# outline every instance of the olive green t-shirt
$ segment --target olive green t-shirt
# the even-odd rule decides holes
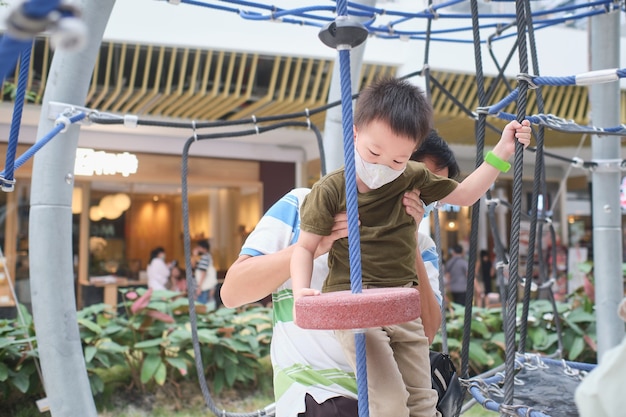
[[[407,285],[411,282],[417,282],[415,267],[416,241],[416,225],[413,217],[407,214],[402,199],[405,192],[415,189],[421,190],[420,198],[427,204],[443,199],[455,189],[458,183],[453,180],[433,174],[421,163],[409,161],[405,171],[395,180],[375,190],[358,194],[362,273],[362,285],[368,287],[394,287]],[[321,178],[312,188],[311,192],[304,201],[301,210],[301,230],[323,236],[330,235],[334,221],[334,216],[338,213],[346,210],[346,198],[344,168],[341,168]],[[350,264],[347,237],[334,242],[329,254],[329,274],[323,286],[322,292],[350,290]]]

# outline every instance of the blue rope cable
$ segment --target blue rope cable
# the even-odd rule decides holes
[[[15,162],[21,122],[26,92],[29,70],[31,54],[31,49],[30,45],[22,51],[20,59],[20,71],[19,75],[15,101],[10,130],[9,141],[6,154],[4,174],[0,179],[4,185],[9,186],[12,190],[12,185],[14,178]]]
[[[50,132],[40,139],[34,144],[16,160],[14,168],[18,169],[27,161],[39,150],[67,127],[63,124],[57,124]],[[86,114],[82,112],[68,118],[72,124],[77,122],[85,118]],[[5,170],[0,172],[0,176],[5,176]]]
[[[408,12],[397,10],[384,9],[348,2],[344,13],[337,11],[337,15],[354,16],[369,18],[369,22],[364,23],[371,35],[384,39],[402,39],[425,40],[426,35],[424,31],[408,30],[404,31],[396,27],[401,24],[411,24],[420,19],[470,19],[472,14],[464,13],[449,13],[438,11],[464,0],[451,0],[419,12]],[[333,20],[332,14],[336,9],[332,6],[325,6],[315,5],[293,9],[279,8],[275,6],[243,0],[231,0],[227,3],[247,7],[249,10],[209,3],[198,0],[182,0],[182,3],[236,13],[242,18],[250,20],[271,20],[294,24],[320,27]],[[532,16],[535,24],[534,31],[571,21],[584,19],[595,15],[604,14],[621,9],[611,0],[598,0],[593,2],[566,5],[534,12]],[[493,22],[479,26],[482,30],[492,28],[499,32],[502,27],[511,26],[515,18],[515,13],[480,13],[478,17],[489,19],[511,19],[512,22]],[[451,39],[430,37],[430,41],[465,43],[473,43],[473,39],[449,38]],[[389,22],[374,25],[376,19],[381,16],[399,17]],[[455,28],[438,31],[438,33],[452,33],[473,30],[470,26],[463,29]],[[490,42],[517,36],[516,32],[505,35],[491,37]],[[482,45],[488,41],[481,41]]]
[[[358,221],[358,195],[356,183],[356,173],[354,159],[354,140],[350,60],[350,49],[343,46],[339,51],[340,78],[342,113],[342,122],[344,142],[344,154],[345,166],[344,170],[346,190],[346,206],[348,225],[348,238],[350,269],[350,281],[352,293],[362,293],[360,235]],[[355,343],[358,410],[359,417],[369,417],[369,403],[367,377],[366,352],[365,333],[358,332],[354,334]],[[337,16],[347,16],[347,2],[343,0],[337,0]]]
[[[358,220],[358,194],[356,184],[356,173],[354,161],[354,142],[351,83],[350,76],[350,53],[348,49],[339,51],[340,77],[342,104],[342,120],[344,141],[345,174],[346,196],[346,205],[348,225],[348,238],[350,270],[351,293],[362,293],[360,239]],[[365,333],[355,333],[357,390],[359,417],[368,417],[369,415],[365,339]]]
[[[18,40],[11,37],[5,33],[0,39],[0,82],[6,78],[9,73],[15,69],[15,65],[20,54],[27,48],[31,48],[31,40]]]

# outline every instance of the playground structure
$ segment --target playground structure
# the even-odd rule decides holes
[[[71,198],[63,188],[55,185],[48,180],[44,180],[44,177],[50,178],[55,172],[58,174],[63,173],[61,183],[68,181],[64,166],[73,166],[73,162],[66,149],[73,144],[75,148],[78,135],[78,129],[71,125],[88,115],[80,112],[71,115],[62,121],[57,120],[53,122],[47,119],[44,111],[50,100],[66,103],[80,103],[84,95],[84,91],[63,91],[60,85],[57,89],[47,87],[41,121],[39,138],[56,127],[61,130],[68,129],[64,136],[72,138],[61,145],[53,142],[37,153],[35,160],[36,168],[33,178],[32,216],[37,221],[30,227],[33,235],[45,236],[47,232],[40,230],[57,218],[63,218],[63,214],[69,205]],[[42,353],[42,364],[44,364],[44,373],[50,376],[49,380],[54,381],[55,375],[67,375],[69,362],[71,372],[75,372],[79,381],[82,370],[77,358],[82,358],[82,352],[76,350],[76,346],[53,335],[38,334],[42,341],[49,337],[53,345],[61,342],[69,356],[63,365],[54,363],[59,360],[51,353],[46,356],[44,348],[46,344],[40,342]],[[52,251],[54,260],[59,258],[58,279],[62,280],[61,276],[71,276],[64,261],[68,248],[62,244],[52,250],[45,239],[37,239],[31,253],[31,261],[33,265],[33,276],[37,275],[38,270],[43,270],[44,266],[39,259],[49,258]],[[616,175],[614,162],[605,162],[614,160],[614,141],[603,138],[603,142],[613,142],[605,146],[605,144],[600,145],[603,151],[608,153],[607,155],[597,154],[594,159],[604,161],[600,166],[605,169],[597,170],[594,175],[598,175],[605,179],[610,176],[606,189],[597,191],[597,198],[609,199],[606,204],[613,206],[614,202],[610,191]],[[62,306],[72,305],[70,297],[61,300],[62,304],[45,306],[46,296],[59,284],[55,278],[48,283],[38,283],[38,299],[33,300],[35,318],[47,316],[50,320],[58,315],[59,309],[63,310]],[[606,130],[590,127],[589,132],[603,133],[609,135],[615,135],[620,133],[615,111],[619,106],[609,106],[605,109],[601,104],[606,101],[606,96],[598,94],[596,100],[599,108],[603,109],[598,117],[594,117],[594,126],[607,126]],[[88,62],[93,59],[95,46],[98,42],[95,35],[89,42],[93,42],[92,46],[89,43],[80,55],[59,51],[54,63],[61,68],[66,69],[82,67],[89,67]],[[95,22],[102,19],[101,15],[107,11],[102,9],[113,5],[99,4],[99,10],[95,11],[85,8],[84,19],[92,31],[103,30],[107,22]],[[56,387],[48,394],[52,401],[52,410],[62,410],[64,406],[62,401],[55,403],[60,398],[64,398],[65,392],[63,387]],[[612,73],[602,72],[602,78],[606,81],[615,81],[622,76],[618,70]],[[620,338],[619,332],[608,331],[613,339],[604,342],[608,346],[615,344],[615,338]],[[612,63],[608,65],[604,62],[595,62],[596,68],[609,68],[619,66]],[[38,329],[48,327],[52,334],[53,323],[37,322]],[[82,80],[86,87],[87,79],[84,74],[76,74],[75,80]],[[607,266],[606,276],[615,276],[614,271],[611,271],[610,262],[606,262]],[[87,395],[83,399],[84,411],[89,409],[89,399]],[[486,123],[485,116],[492,111],[487,111],[479,114],[482,123]],[[602,14],[598,19],[608,19],[616,17]],[[603,60],[610,61],[616,57],[607,55]],[[609,257],[613,250],[609,250],[601,255]],[[482,102],[480,108],[489,108],[488,103]],[[511,271],[512,276],[517,276],[517,272],[514,267]],[[605,291],[610,295],[611,283]],[[577,127],[578,131],[585,131],[583,127]],[[527,91],[523,91],[518,94],[522,97]],[[76,414],[77,415],[89,415],[89,412]],[[541,120],[539,118],[533,121],[540,124]],[[63,224],[59,224],[59,230],[63,230]],[[512,236],[511,243],[515,242],[516,237]],[[614,300],[616,295],[614,292],[610,298]],[[72,415],[62,411],[60,415]],[[45,269],[49,271],[50,265],[46,264]],[[525,117],[523,112],[516,117]],[[602,286],[599,282],[598,290],[602,290]],[[619,230],[619,225],[609,225],[614,228],[616,226]],[[586,78],[599,78],[592,75]],[[92,48],[90,57],[86,56]],[[594,186],[594,198],[596,198],[596,191]],[[10,182],[12,178],[4,176]],[[38,253],[47,255],[38,257]],[[610,95],[615,99],[615,93]],[[617,247],[622,244],[619,240]],[[516,155],[516,164],[519,159]],[[559,81],[565,82],[565,78]],[[607,320],[610,326],[611,320]],[[92,23],[89,18],[94,19]],[[415,35],[404,35],[409,37]],[[567,82],[572,82],[569,78]],[[603,236],[598,236],[599,240]]]

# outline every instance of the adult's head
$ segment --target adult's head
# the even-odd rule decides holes
[[[155,247],[151,252],[150,257],[150,261],[158,257],[161,257],[163,260],[165,257],[165,251],[163,247]]]
[[[424,163],[429,170],[434,173],[441,176],[456,179],[460,173],[460,169],[454,154],[447,143],[441,138],[435,130],[431,130],[418,149],[412,154],[410,159]]]
[[[198,240],[197,246],[200,252],[205,253],[210,251],[210,245],[208,240],[204,239],[199,241]]]
[[[462,255],[463,253],[463,247],[459,244],[454,244],[451,249],[453,255]]]

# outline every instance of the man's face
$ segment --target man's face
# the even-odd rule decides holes
[[[369,163],[385,165],[394,170],[400,171],[405,168],[410,157],[417,144],[410,138],[394,134],[386,123],[376,120],[371,122],[359,131],[355,126],[354,130],[355,136],[356,150],[364,161]]]
[[[435,161],[430,157],[426,157],[425,159],[421,161],[426,167],[428,170],[437,175],[444,177],[448,177],[449,173],[449,171],[448,167],[440,168],[439,169]]]

